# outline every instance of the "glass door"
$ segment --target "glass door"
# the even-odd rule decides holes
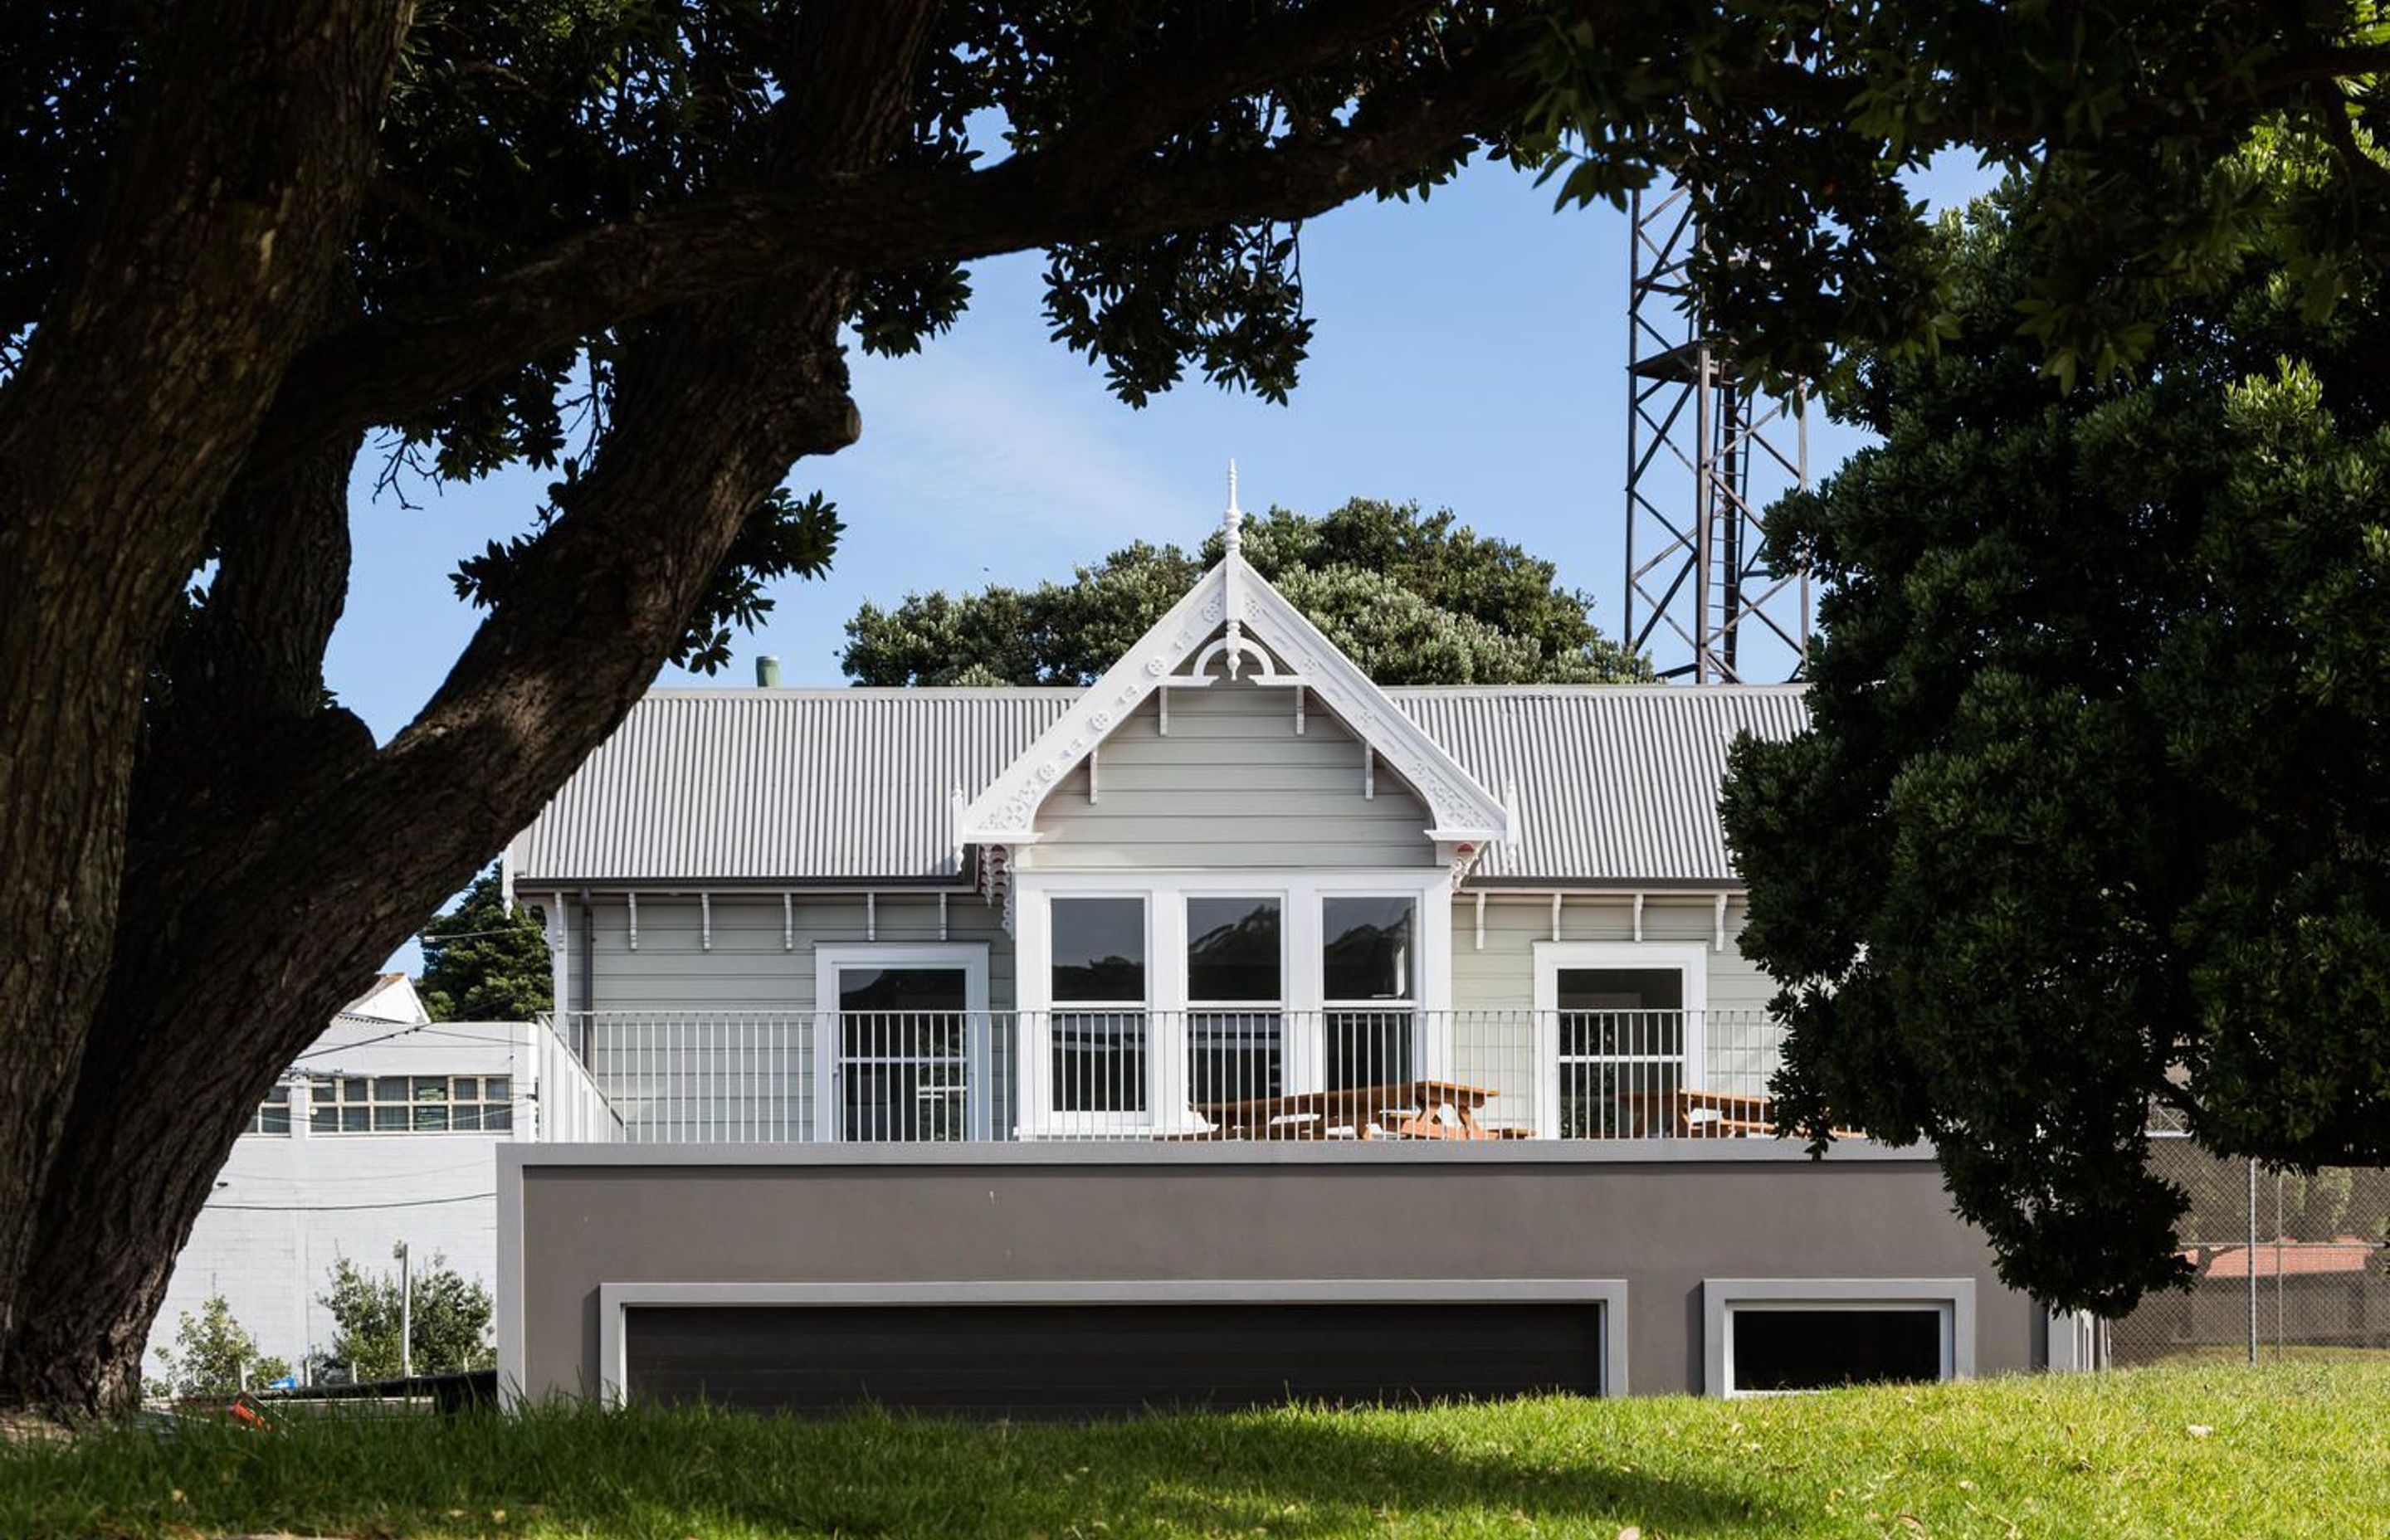
[[[1676,968],[1561,968],[1557,970],[1559,1135],[1562,1138],[1602,1138],[1648,1136],[1672,1124],[1686,1060],[1683,971]]]
[[[969,976],[966,968],[944,966],[876,966],[837,964],[836,1103],[839,1138],[846,1140],[957,1141],[969,1136]]]

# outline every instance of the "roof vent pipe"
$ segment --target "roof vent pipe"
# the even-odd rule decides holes
[[[778,688],[781,683],[780,661],[775,656],[759,654],[754,661],[756,687],[763,688]]]

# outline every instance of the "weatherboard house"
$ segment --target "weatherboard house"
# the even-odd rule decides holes
[[[1715,810],[1728,743],[1799,730],[1804,699],[1792,687],[1378,687],[1243,560],[1232,499],[1223,559],[1089,688],[656,690],[507,853],[511,897],[545,915],[555,961],[556,1025],[622,1120],[616,1143],[507,1145],[498,1151],[499,1364],[508,1392],[821,1409],[860,1403],[1031,1416],[1299,1398],[1398,1399],[1539,1391],[1769,1392],[1870,1378],[1940,1378],[2077,1364],[2086,1335],[1997,1281],[1984,1240],[1952,1215],[1929,1154],[1845,1138],[1820,1161],[1773,1133],[1767,1087],[1779,1048],[1768,982],[1737,947],[1744,906]]]

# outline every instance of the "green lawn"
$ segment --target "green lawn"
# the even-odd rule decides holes
[[[1072,1427],[985,1427],[868,1417],[821,1425],[712,1414],[638,1413],[302,1423],[279,1435],[133,1428],[0,1454],[0,1536],[186,1535],[266,1531],[314,1534],[574,1536],[985,1535],[1066,1537],[1521,1535],[1664,1536],[2390,1536],[2390,1366],[2297,1364],[2003,1380],[1963,1386],[1882,1389],[1754,1402],[1556,1400],[1405,1412],[1283,1411]]]

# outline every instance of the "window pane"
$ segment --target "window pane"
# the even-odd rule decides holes
[[[1270,1097],[1280,1095],[1281,1019],[1277,1012],[1191,1012],[1188,1018],[1190,1094],[1196,1107]]]
[[[496,1104],[484,1109],[482,1115],[482,1127],[484,1131],[495,1132],[511,1131],[511,1104]]]
[[[1811,1390],[1857,1383],[1938,1380],[1942,1369],[1943,1311],[1939,1308],[1785,1309],[1736,1308],[1730,1314],[1734,1389],[1748,1391]]]
[[[1323,900],[1323,976],[1325,998],[1334,1001],[1410,998],[1412,990],[1413,919],[1414,900],[1405,897],[1330,897]]]
[[[1188,997],[1194,1002],[1280,1000],[1280,904],[1277,898],[1201,898],[1188,899]]]
[[[1333,1011],[1326,1016],[1327,1085],[1332,1089],[1406,1084],[1416,1078],[1411,1064],[1413,1017],[1408,1010],[1394,1011]]]
[[[340,1110],[341,1132],[364,1132],[369,1129],[369,1110],[363,1106],[353,1107],[345,1107]]]
[[[340,1109],[326,1102],[319,1101],[311,1105],[310,1123],[311,1131],[320,1133],[337,1132],[340,1128]]]
[[[448,1127],[449,1107],[443,1102],[418,1105],[413,1108],[413,1126],[416,1131],[445,1131]]]
[[[410,1109],[403,1104],[378,1105],[372,1109],[373,1129],[378,1132],[406,1131],[410,1128]]]
[[[508,1101],[510,1097],[510,1078],[504,1076],[487,1077],[484,1082],[484,1099],[492,1101]]]
[[[1682,970],[1673,968],[1655,969],[1561,969],[1558,973],[1558,1007],[1563,1010],[1681,1010],[1684,1005]]]
[[[443,1076],[418,1076],[412,1078],[412,1099],[418,1102],[432,1102],[444,1103],[448,1098],[448,1080]]]
[[[403,1102],[409,1099],[410,1083],[406,1077],[379,1077],[373,1082],[373,1100],[393,1102]]]
[[[453,1077],[449,1083],[448,1093],[450,1099],[456,1101],[470,1101],[478,1098],[480,1084],[479,1077]]]
[[[288,1135],[291,1128],[290,1109],[286,1105],[269,1105],[262,1108],[258,1124],[258,1132],[270,1135]]]
[[[344,1101],[362,1103],[370,1099],[368,1081],[362,1077],[344,1078],[339,1082],[340,1098]]]
[[[1073,1012],[1054,1014],[1051,1026],[1054,1110],[1069,1112],[1106,1111],[1142,1112],[1147,1106],[1146,1060],[1147,1017],[1137,1012]]]
[[[1143,900],[1132,898],[1054,898],[1050,903],[1052,998],[1059,1003],[1141,1002],[1146,998],[1146,945]]]
[[[960,1011],[966,1007],[966,972],[961,968],[889,968],[846,967],[839,970],[840,1008],[849,1011]]]
[[[450,1127],[456,1131],[478,1131],[482,1125],[482,1109],[477,1105],[467,1104],[454,1107],[450,1110]]]

